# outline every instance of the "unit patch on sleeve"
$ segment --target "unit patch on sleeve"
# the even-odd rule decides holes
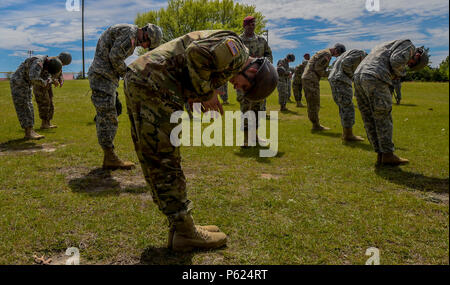
[[[228,48],[233,56],[234,57],[239,55],[239,53],[240,53],[238,48],[235,42],[231,39],[229,39],[226,44]]]

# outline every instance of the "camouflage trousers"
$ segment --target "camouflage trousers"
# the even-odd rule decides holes
[[[179,123],[170,123],[170,118],[173,112],[183,110],[182,100],[175,102],[176,95],[173,91],[161,88],[154,90],[148,80],[142,78],[130,70],[126,74],[124,80],[124,87],[128,113],[131,125],[131,133],[136,152],[140,162],[145,179],[151,188],[153,201],[157,204],[159,208],[168,218],[172,223],[178,215],[190,211],[192,204],[187,198],[185,177],[181,167],[180,148],[173,146],[170,140],[170,136],[173,129]]]
[[[352,86],[342,82],[338,81],[329,80],[331,88],[333,98],[339,109],[339,113],[341,120],[341,124],[343,128],[352,128],[355,123],[355,111],[353,101],[353,90]]]
[[[393,125],[391,113],[392,109],[392,99],[388,84],[370,75],[362,74],[356,74],[354,77],[355,95],[369,141],[377,153],[387,153],[394,152],[394,145],[392,140],[393,132]]]
[[[302,86],[301,82],[300,84],[295,84],[295,82],[292,86],[294,97],[296,101],[297,102],[301,102],[302,96]]]
[[[115,94],[108,94],[102,91],[96,90],[92,90],[92,94],[91,99],[96,109],[97,114],[96,117],[96,126],[98,141],[100,145],[103,149],[108,148],[115,148],[113,143],[118,127],[118,118],[116,108],[116,98]]]
[[[289,100],[292,94],[292,88],[293,90],[292,85],[292,79],[293,78],[289,77],[288,82],[288,86],[289,90],[288,92],[289,96],[288,94],[288,98]]]
[[[38,105],[39,115],[40,119],[49,121],[53,119],[54,112],[53,97],[53,90],[51,86],[46,88],[39,86],[33,86],[33,91],[37,105]]]
[[[260,102],[254,102],[247,100],[242,92],[238,91],[237,92],[237,100],[239,103],[242,114],[244,114],[248,111],[252,111],[256,113],[255,114],[256,122],[252,122],[246,119],[242,121],[242,125],[241,129],[244,131],[248,131],[249,125],[251,126],[255,125],[255,129],[258,129],[259,125],[259,121],[258,112],[261,111],[265,100]]]
[[[221,93],[220,96],[223,102],[227,102],[228,100],[228,83],[222,86],[218,89],[221,92],[223,92],[223,96]]]
[[[320,88],[319,81],[315,81],[306,79],[302,79],[302,83],[305,94],[306,102],[307,100],[307,107],[308,117],[313,124],[319,124],[320,97]]]
[[[24,82],[17,80],[11,79],[10,84],[11,92],[14,105],[20,124],[23,129],[33,127],[34,125],[34,110],[32,100],[32,90],[30,85]]]
[[[289,78],[287,77],[280,77],[277,86],[278,93],[279,99],[279,103],[281,107],[285,106],[290,96],[290,89]]]

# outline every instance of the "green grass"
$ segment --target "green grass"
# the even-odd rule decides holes
[[[0,146],[4,151],[0,153],[0,264],[33,264],[33,254],[53,257],[63,255],[67,247],[80,247],[81,264],[364,264],[367,259],[365,252],[368,247],[379,247],[381,264],[449,264],[449,84],[427,83],[403,83],[403,105],[393,105],[394,139],[398,154],[412,161],[406,167],[377,169],[374,165],[376,157],[368,142],[346,145],[340,139],[341,130],[337,107],[332,100],[328,83],[321,81],[322,97],[321,122],[333,130],[322,134],[311,133],[305,109],[288,103],[291,113],[280,113],[279,134],[279,155],[273,158],[259,158],[257,150],[242,150],[238,147],[182,147],[182,162],[187,178],[188,197],[194,202],[194,219],[200,224],[216,224],[229,236],[228,247],[216,251],[173,254],[166,250],[167,221],[152,202],[139,167],[131,172],[115,171],[110,178],[96,170],[101,165],[102,155],[95,133],[94,114],[87,81],[67,81],[62,89],[55,89],[55,117],[53,121],[60,128],[40,132],[47,138],[36,142],[22,142],[23,135],[13,107],[8,82],[0,82]],[[118,154],[123,158],[138,162],[131,140],[128,117],[125,112],[119,119],[119,129],[115,142]],[[366,137],[359,112],[357,110],[355,133]],[[11,152],[11,150],[34,150],[49,146],[56,148],[54,152]],[[278,110],[277,95],[273,94],[269,99],[268,110]],[[225,110],[238,110],[234,92],[230,92],[231,105]],[[40,123],[36,110],[36,129]],[[124,103],[123,90],[119,89]]]

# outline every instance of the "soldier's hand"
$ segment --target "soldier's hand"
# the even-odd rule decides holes
[[[60,89],[63,85],[64,84],[64,80],[61,80],[60,79],[59,84]]]
[[[224,114],[223,108],[219,100],[217,95],[218,93],[219,92],[215,91],[211,99],[207,101],[202,102],[203,112],[213,111],[217,111],[218,112],[222,115]]]
[[[217,89],[218,90],[215,90],[216,93],[223,96],[225,93],[226,92],[221,91]]]
[[[48,78],[46,81],[46,87],[50,87],[53,82],[51,78]]]

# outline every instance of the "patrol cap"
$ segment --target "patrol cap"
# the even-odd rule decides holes
[[[159,26],[152,24],[146,24],[143,29],[146,31],[148,38],[150,42],[150,47],[148,48],[152,49],[157,47],[160,45],[163,35],[161,28]]]
[[[291,53],[287,55],[286,58],[291,61],[295,61],[295,55]]]
[[[248,16],[244,18],[243,25],[245,26],[253,22],[255,22],[256,18],[252,16]]]
[[[71,63],[72,59],[72,57],[70,53],[66,52],[62,52],[58,55],[58,59],[62,62],[63,65],[69,65]]]
[[[46,64],[48,72],[53,75],[59,73],[62,69],[62,63],[59,58],[55,57],[48,57],[47,60]]]
[[[249,81],[252,85],[245,93],[245,97],[250,101],[260,101],[264,99],[270,95],[276,87],[278,82],[278,74],[275,68],[267,58],[264,57],[255,59],[241,72]],[[255,64],[259,64],[259,68],[253,79],[249,79],[245,74],[246,70]]]
[[[412,67],[410,67],[411,72],[412,71],[416,71],[421,69],[428,65],[429,60],[429,56],[427,52],[424,47],[423,45],[422,47],[416,48],[414,55],[418,53],[420,54],[420,57],[418,62]]]
[[[336,43],[334,47],[339,54],[340,55],[346,51],[346,47],[342,44],[340,43]]]

